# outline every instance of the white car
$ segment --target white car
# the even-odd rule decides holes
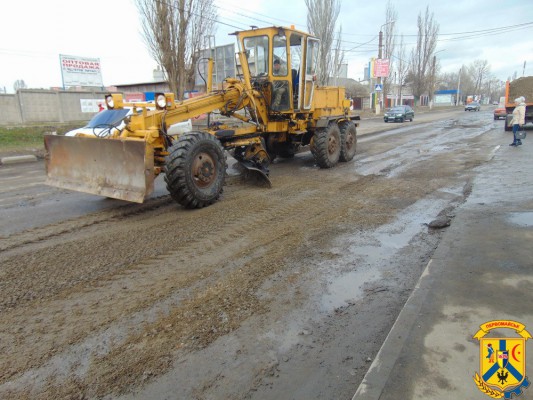
[[[106,109],[98,113],[88,122],[86,126],[67,132],[64,136],[76,136],[80,134],[94,135],[100,137],[106,137],[115,129],[121,130],[125,127],[124,119],[133,113],[133,108],[124,108],[122,109]],[[171,125],[168,129],[168,134],[172,136],[178,135],[187,132],[192,131],[192,123],[190,119],[189,120]]]

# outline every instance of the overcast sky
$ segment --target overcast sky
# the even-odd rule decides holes
[[[110,85],[151,81],[156,62],[151,59],[140,34],[138,13],[133,0],[26,0],[4,2],[0,27],[0,88],[13,92],[13,83],[20,78],[31,88],[61,87],[62,81],[59,60],[60,54],[100,59],[104,85]],[[440,28],[437,49],[441,72],[457,72],[462,65],[468,65],[476,60],[487,60],[495,77],[504,81],[516,72],[520,77],[526,61],[525,75],[533,75],[533,0],[459,0],[454,2],[429,0],[398,0],[392,2],[397,13],[396,34],[403,35],[408,49],[416,42],[417,18],[428,6]],[[307,11],[304,0],[215,0],[219,14],[216,39],[216,45],[234,43],[234,37],[227,34],[254,25],[261,27],[272,25],[291,26],[306,31],[306,19]],[[342,48],[347,50],[345,58],[349,65],[348,77],[358,80],[362,79],[364,67],[371,57],[378,57],[378,33],[385,20],[386,0],[363,1],[353,0],[341,0],[341,11],[337,24],[342,26]]]

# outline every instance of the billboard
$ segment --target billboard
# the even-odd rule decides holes
[[[60,61],[63,83],[63,87],[78,86],[86,86],[103,87],[101,72],[100,58],[90,58],[66,55],[60,55]]]
[[[377,77],[388,77],[389,73],[389,59],[376,59],[374,63],[374,68],[375,68],[374,72],[374,76]]]

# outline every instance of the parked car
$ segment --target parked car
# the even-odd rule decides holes
[[[505,119],[507,116],[507,112],[505,108],[498,108],[494,110],[494,120],[497,120],[501,118]]]
[[[397,122],[395,121],[403,122],[406,120],[413,121],[414,117],[414,110],[410,106],[406,105],[402,105],[400,106],[396,106],[392,108],[387,109],[384,115],[384,122],[390,122],[388,121]]]
[[[125,108],[121,109],[106,109],[94,115],[92,119],[82,128],[75,129],[66,133],[65,136],[77,136],[78,134],[91,135],[101,137],[105,137],[111,134],[115,129],[122,130],[125,126],[124,119],[133,113],[132,108]],[[189,120],[172,125],[168,129],[168,134],[172,136],[181,134],[187,132],[192,131],[192,123],[190,119]]]
[[[470,103],[465,105],[465,111],[480,111],[480,104],[477,102],[472,102]]]

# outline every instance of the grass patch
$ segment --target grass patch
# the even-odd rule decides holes
[[[49,125],[45,126],[37,126],[15,127],[8,128],[6,127],[0,127],[0,150],[5,151],[14,151],[30,149],[35,150],[44,149],[44,140],[43,138],[46,133],[55,132],[58,134],[63,134],[80,126],[79,124],[73,125],[69,125],[53,126]]]
[[[28,148],[43,148],[43,138],[44,132],[43,127],[6,128],[0,128],[0,147],[4,150],[14,150]]]

